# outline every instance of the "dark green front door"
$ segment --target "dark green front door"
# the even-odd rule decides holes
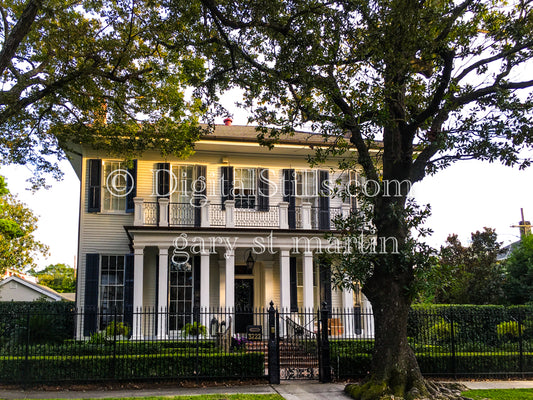
[[[235,329],[236,333],[246,333],[246,327],[253,324],[253,300],[254,296],[253,291],[253,279],[235,279]]]

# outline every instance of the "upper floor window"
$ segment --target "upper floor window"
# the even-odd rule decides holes
[[[137,164],[137,160],[133,160],[129,162],[109,160],[93,159],[87,160],[87,212],[119,212],[132,213],[134,210],[134,202],[133,200],[136,196]]]
[[[170,201],[176,203],[190,203],[191,198],[193,198],[195,193],[195,180],[198,178],[195,170],[195,166],[191,165],[172,165],[172,179],[174,180],[173,189],[171,193]]]
[[[257,177],[256,174],[257,170],[254,168],[235,168],[234,196],[236,208],[255,208],[256,202]]]
[[[103,199],[103,211],[120,212],[124,212],[126,209],[126,196],[124,196],[127,190],[126,173],[127,167],[123,161],[103,161],[103,177],[102,181]]]
[[[301,170],[295,171],[296,183],[296,196],[301,197],[314,197],[318,196],[317,174],[317,170]]]

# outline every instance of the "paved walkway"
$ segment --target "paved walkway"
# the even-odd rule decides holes
[[[315,381],[292,381],[290,382],[283,382],[279,385],[262,384],[246,386],[187,388],[178,387],[174,388],[170,387],[142,389],[97,390],[77,391],[73,390],[53,391],[25,390],[0,390],[0,399],[47,399],[56,398],[75,399],[104,398],[113,397],[117,398],[132,397],[167,396],[210,394],[234,394],[239,393],[262,394],[279,394],[287,400],[346,400],[350,398],[343,393],[345,383],[322,384]],[[533,388],[533,381],[459,381],[471,389],[485,389],[500,388],[504,389],[517,388]]]

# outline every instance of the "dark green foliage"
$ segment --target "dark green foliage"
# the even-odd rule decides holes
[[[0,302],[0,345],[13,342],[20,343],[25,343],[29,340],[29,344],[50,343],[56,343],[73,337],[74,333],[74,305],[70,302]]]
[[[76,270],[73,268],[65,264],[57,264],[53,265],[49,265],[42,270],[37,271],[33,268],[29,270],[29,274],[38,278],[39,284],[49,287],[60,293],[72,293],[76,291]]]
[[[421,296],[423,301],[445,304],[504,304],[503,286],[505,275],[502,266],[497,260],[500,247],[495,230],[490,228],[484,228],[482,232],[478,231],[471,233],[471,245],[463,246],[456,235],[451,235],[447,238],[446,245],[441,247],[438,263],[431,272],[428,280],[429,284]]]
[[[220,354],[204,355],[197,359],[188,355],[179,354],[159,355],[155,357],[147,355],[126,355],[118,357],[67,357],[63,356],[31,357],[26,361],[23,356],[5,360],[0,363],[0,382],[27,382],[30,375],[32,382],[58,382],[68,380],[90,381],[109,380],[120,380],[182,378],[204,377],[209,378],[258,378],[264,376],[264,353],[240,353],[238,354]]]
[[[506,298],[509,303],[514,304],[524,304],[528,302],[533,302],[533,235],[528,235],[523,237],[518,247],[513,250],[510,256],[505,263],[507,278],[504,288]]]

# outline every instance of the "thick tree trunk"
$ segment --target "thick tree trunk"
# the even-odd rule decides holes
[[[410,303],[401,279],[397,280],[381,275],[372,278],[365,287],[364,293],[370,301],[373,307],[375,334],[375,344],[370,375],[365,385],[360,386],[361,392],[359,399],[380,399],[384,396],[392,396],[410,399],[428,397],[429,393],[419,368],[413,351],[410,347],[407,340],[407,321]]]

